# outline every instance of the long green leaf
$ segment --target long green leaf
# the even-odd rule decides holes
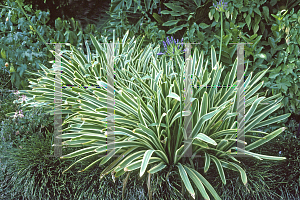
[[[106,136],[104,134],[98,133],[99,134],[95,133],[90,133],[82,134],[81,132],[81,135],[73,138],[72,136],[72,141],[81,140],[101,140],[106,141]],[[62,137],[65,138],[67,137]]]
[[[187,14],[188,12],[188,11],[184,9],[184,8],[173,3],[164,3],[164,5],[165,5],[169,8],[176,12],[180,12],[184,14]]]
[[[177,20],[170,20],[162,24],[162,26],[172,26],[176,25],[179,21],[182,21],[179,19]]]
[[[147,133],[148,136],[150,136],[152,140],[151,140],[153,144],[157,147],[157,150],[163,150],[163,148],[156,134],[150,129],[146,127],[141,124],[138,124],[139,127],[146,133]],[[135,130],[138,131],[138,130],[139,129]]]
[[[102,161],[101,160],[100,165],[104,165],[106,162],[110,160],[112,156],[113,156],[122,149],[117,149],[113,151],[110,151],[110,153],[106,155]]]
[[[260,146],[264,144],[265,143],[269,142],[271,140],[276,137],[285,130],[285,128],[286,127],[280,128],[274,131],[268,135],[263,137],[267,139],[261,139],[245,147],[245,150],[249,151],[255,149]]]
[[[248,99],[259,90],[262,86],[264,82],[263,80],[262,82],[255,87],[250,91],[248,93],[248,90],[246,90],[245,99]]]
[[[141,112],[141,104],[139,98],[138,100],[138,113],[140,124],[141,122],[143,126],[144,125],[146,128],[147,126],[147,124]]]
[[[265,97],[261,97],[256,100],[255,101],[252,105],[251,107],[246,114],[245,119],[245,123],[244,121],[245,125],[249,120],[255,111],[258,105]]]
[[[212,160],[214,161],[216,165],[221,179],[224,185],[226,185],[226,180],[223,168],[219,159],[212,155],[211,156]]]
[[[178,96],[176,93],[170,93],[167,97],[173,98],[177,100],[177,101],[181,101],[180,100],[179,94]]]
[[[254,157],[260,160],[264,159],[271,160],[284,160],[287,158],[285,157],[280,157],[272,156],[268,156],[260,154],[255,153],[245,150],[242,149],[238,147],[234,147],[231,149],[235,148],[233,149],[237,149],[241,152],[243,152],[247,155],[253,156]],[[233,154],[235,153],[230,153]]]
[[[205,152],[205,161],[204,172],[205,174],[208,170],[210,165],[210,155],[209,154]]]
[[[250,79],[254,81],[252,82],[251,83],[251,87],[250,85],[249,89],[253,87],[259,80],[260,82],[260,80],[267,72],[270,68],[270,67],[267,69],[257,73],[253,78],[254,79]]]
[[[125,156],[126,159],[128,154],[129,154],[136,149],[137,149],[137,147],[133,147],[131,148],[130,148],[123,153],[109,165],[101,172],[100,177],[104,177],[102,176],[110,172]]]
[[[253,129],[259,128],[257,127],[262,127],[266,126],[270,124],[274,124],[275,123],[283,120],[289,117],[290,117],[291,113],[286,114],[282,115],[266,120],[259,123],[255,126],[254,125]]]
[[[175,28],[170,29],[167,33],[168,34],[173,34],[178,31],[182,29],[183,29],[183,28],[188,26],[188,24],[182,24],[182,25],[174,27]]]
[[[224,139],[222,139],[218,144],[216,148],[216,149],[221,150],[223,150],[226,144],[227,145],[228,144],[228,140]]]
[[[195,193],[189,180],[186,172],[182,165],[179,162],[177,166],[178,167],[180,175],[181,178],[187,189],[193,198],[195,199]]]
[[[221,200],[221,199],[215,190],[212,186],[200,173],[195,170],[191,168],[189,168],[190,170],[191,171],[198,177],[203,184],[210,192],[215,199],[216,200]],[[186,166],[185,167],[186,169]]]
[[[246,185],[247,183],[247,177],[245,171],[238,165],[234,163],[230,162],[228,162],[228,163],[237,169],[240,173],[243,184]]]
[[[106,151],[110,149],[117,148],[129,147],[136,146],[144,147],[148,148],[147,147],[146,145],[139,142],[131,141],[123,141],[121,142],[115,142],[114,145],[104,145],[95,149],[94,151],[97,152],[101,152]]]
[[[74,157],[88,153],[94,152],[97,147],[86,147],[88,148],[81,149],[71,153],[64,156],[60,157],[62,159],[66,158],[70,158]]]
[[[193,181],[202,195],[205,199],[205,200],[209,200],[210,199],[200,179],[198,179],[200,178],[196,176],[194,172],[191,171],[188,167],[184,166],[184,168],[187,172],[189,176]]]
[[[208,106],[208,96],[207,92],[204,92],[204,94],[202,98],[200,109],[200,116],[199,116],[200,118],[206,114],[207,114]]]
[[[169,164],[169,160],[167,156],[165,151],[157,150],[154,152],[167,164]]]
[[[173,118],[169,126],[170,127],[171,127],[173,123],[174,123],[177,118],[180,118],[181,112],[178,112]],[[182,116],[187,116],[191,115],[191,111],[182,111]]]
[[[204,141],[213,145],[217,145],[217,144],[213,139],[202,133],[200,133],[193,139],[199,139]]]
[[[257,124],[264,119],[270,114],[274,112],[276,110],[282,105],[278,104],[276,105],[275,105],[270,108],[264,112],[260,114],[260,115],[255,118],[257,119],[252,120],[246,127],[245,125],[244,133],[246,133],[250,130]]]
[[[88,156],[82,158],[78,160],[71,165],[65,170],[62,172],[62,174],[67,171],[73,166],[77,163],[89,158],[99,154],[100,153],[95,153],[93,154],[92,154]]]
[[[239,172],[238,169],[237,169],[230,164],[222,160],[220,160],[220,161],[222,165],[222,166],[226,168],[234,171]]]
[[[137,169],[141,167],[142,161],[143,160],[140,160],[136,161],[132,163],[124,168],[125,171],[132,171]],[[160,162],[162,161],[161,158],[155,157],[151,157],[148,163],[148,164],[157,163],[155,162]]]
[[[148,165],[148,163],[152,154],[155,150],[147,150],[145,153],[143,158],[141,167],[140,172],[140,177],[143,175]]]
[[[204,123],[206,121],[213,117],[219,110],[218,109],[214,111],[206,114],[200,118],[200,119],[196,124],[192,131],[191,136],[192,134],[192,138],[193,138],[197,135],[195,134],[198,134],[200,129]]]
[[[148,173],[153,174],[164,169],[167,165],[166,165],[162,162],[157,165],[153,167],[149,170],[148,169]]]
[[[133,162],[135,159],[140,158],[143,154],[144,156],[145,150],[140,150],[142,151],[134,152],[133,152],[126,157],[125,158],[122,162],[120,162],[118,166],[120,166],[117,168],[121,169],[125,167],[129,164]]]

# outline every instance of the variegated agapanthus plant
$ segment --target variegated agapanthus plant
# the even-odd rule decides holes
[[[234,157],[236,146],[237,123],[236,121],[237,91],[236,87],[205,87],[209,85],[236,85],[237,60],[223,81],[219,79],[224,68],[217,62],[214,47],[211,48],[211,67],[203,63],[204,57],[195,47],[191,60],[192,76],[192,85],[197,87],[192,87],[192,111],[184,111],[184,83],[183,78],[184,60],[178,55],[168,60],[166,56],[160,59],[159,54],[159,46],[154,47],[152,43],[141,50],[142,39],[138,44],[136,39],[127,40],[128,31],[114,50],[115,61],[115,110],[114,121],[115,149],[114,153],[106,154],[110,147],[106,144],[107,126],[107,88],[89,87],[85,89],[76,87],[62,89],[62,105],[63,125],[69,125],[61,136],[64,140],[63,145],[83,148],[60,158],[71,158],[84,155],[84,157],[74,163],[67,170],[77,163],[88,158],[101,155],[97,160],[81,171],[86,170],[98,163],[102,166],[110,160],[114,160],[101,172],[100,177],[112,173],[115,178],[138,169],[140,177],[146,172],[150,175],[173,166],[178,169],[181,178],[189,194],[196,199],[192,181],[205,200],[210,198],[207,189],[216,200],[220,198],[210,183],[205,179],[203,175],[184,161],[183,156],[185,152],[184,143],[185,130],[182,121],[185,116],[192,115],[192,125],[191,138],[192,152],[191,163],[196,156],[202,155],[204,162],[204,172],[208,171],[212,161],[216,166],[222,182],[226,184],[224,168],[236,171],[240,174],[242,182],[247,185],[247,177],[245,171],[240,167],[238,158]],[[285,127],[280,128],[271,133],[257,131],[258,128],[286,119],[291,114],[286,114],[270,119],[266,119],[269,115],[279,108],[282,98],[279,94],[271,97],[259,97],[256,93],[262,86],[261,78],[266,74],[267,69],[253,76],[252,72],[244,82],[245,91],[245,139],[254,138],[258,140],[245,146],[244,153],[256,159],[282,160],[286,158],[258,154],[251,151],[266,143],[284,131]],[[96,50],[96,54],[92,55],[88,47],[87,55],[71,46],[71,50],[63,52],[62,61],[62,73],[61,77],[63,85],[96,85],[107,86],[107,67],[106,45],[98,42],[95,37],[91,35],[91,40]],[[31,106],[37,105],[39,101],[50,110],[53,115],[54,95],[54,70],[41,66],[43,71],[35,73],[39,78],[30,80],[32,90],[19,92],[32,98],[24,105]],[[264,137],[252,136],[253,132],[263,134]],[[180,67],[180,71],[176,71],[175,62]]]

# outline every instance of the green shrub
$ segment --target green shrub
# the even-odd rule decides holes
[[[0,15],[1,20],[0,25],[1,36],[0,43],[1,54],[0,63],[1,67],[5,62],[9,63],[10,75],[11,76],[10,80],[13,85],[18,88],[26,88],[27,85],[26,80],[28,76],[24,74],[25,70],[36,71],[39,69],[39,62],[48,65],[47,60],[47,56],[51,54],[44,49],[44,45],[39,41],[36,33],[19,7],[17,3],[10,0],[6,0],[6,6],[1,6]],[[27,12],[32,22],[38,29],[42,36],[49,38],[51,38],[51,29],[45,25],[49,19],[49,12],[33,11],[27,4],[23,7]]]
[[[72,18],[69,21],[58,18],[55,21],[55,27],[51,27],[46,25],[50,18],[50,13],[38,10],[36,11],[32,10],[32,5],[25,5],[20,1],[20,5],[16,2],[10,0],[6,0],[5,6],[1,6],[0,15],[0,49],[1,53],[0,62],[0,77],[3,82],[1,82],[1,87],[5,87],[7,89],[12,89],[12,87],[16,87],[18,89],[25,89],[28,85],[28,80],[33,75],[25,72],[28,71],[35,74],[40,68],[40,63],[51,69],[51,64],[47,61],[53,56],[49,50],[54,50],[54,45],[46,44],[44,43],[70,43],[79,48],[88,36],[89,33],[95,33],[95,25],[89,25],[83,30],[81,30],[79,23]],[[9,63],[9,67],[3,69],[5,63]],[[10,80],[11,84],[7,84],[8,80]],[[63,46],[61,50],[65,50]]]
[[[26,141],[30,137],[38,133],[42,133],[46,130],[53,131],[53,117],[48,114],[44,112],[43,108],[39,107],[35,107],[28,111],[17,110],[14,116],[6,119],[1,122],[0,129],[1,137],[6,141],[12,141],[15,147],[19,147],[23,141]]]
[[[13,102],[18,98],[17,95],[8,90],[2,90],[0,93],[0,123],[7,118],[9,118],[5,115],[8,113],[14,112],[20,108],[20,105],[16,103]]]
[[[275,15],[271,15],[276,19],[276,22],[272,24],[271,31],[272,29],[272,35],[268,39],[268,43],[261,43],[267,45],[270,50],[267,54],[266,52],[267,57],[272,59],[265,60],[270,64],[274,66],[267,76],[263,78],[264,82],[264,90],[268,89],[267,96],[279,93],[283,95],[284,97],[283,101],[284,107],[278,114],[290,112],[296,115],[300,115],[300,68],[298,67],[300,64],[299,58],[300,54],[300,47],[299,49],[300,41],[300,24],[299,26],[300,18],[300,10],[296,13],[293,8],[290,12],[286,11],[283,14],[283,11],[279,12]]]

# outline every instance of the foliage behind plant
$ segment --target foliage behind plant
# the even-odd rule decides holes
[[[280,194],[279,188],[283,188],[286,187],[288,191],[292,194],[296,195],[296,188],[300,186],[300,164],[299,159],[300,153],[299,148],[300,142],[299,137],[296,137],[295,134],[300,124],[294,120],[290,120],[287,124],[287,132],[281,135],[274,140],[270,142],[269,148],[265,148],[261,147],[257,149],[257,153],[264,153],[269,152],[273,155],[276,155],[288,158],[282,162],[278,163],[269,163],[268,169],[272,172],[273,176],[272,179],[267,181],[269,187],[273,190]],[[276,129],[280,125],[269,127],[264,129],[267,131],[271,131]]]
[[[39,69],[39,62],[47,65],[47,56],[51,55],[44,50],[44,44],[39,41],[35,32],[25,16],[24,16],[17,3],[9,0],[7,0],[6,5],[1,7],[0,15],[1,19],[0,26],[1,35],[0,44],[1,54],[0,65],[4,67],[4,63],[9,63],[8,69],[10,70],[11,82],[13,84],[18,88],[26,88],[26,80],[28,77],[25,73],[24,75],[25,70],[36,71]],[[33,12],[27,4],[24,8],[29,14],[33,23],[35,24],[42,36],[50,38],[51,32],[50,28],[45,25],[49,19],[49,13],[45,12],[37,11]]]
[[[275,59],[270,59],[270,65],[276,65],[263,80],[265,81],[264,88],[269,90],[268,95],[272,94],[281,93],[285,97],[283,101],[285,108],[281,113],[291,112],[297,114],[295,115],[300,115],[300,70],[299,65],[300,67],[300,47],[299,49],[300,41],[300,10],[295,14],[293,8],[288,14],[287,10],[284,14],[271,15],[276,19],[276,25],[275,22],[272,26],[272,36],[268,40],[271,46],[271,53],[267,53],[267,56]]]
[[[58,18],[55,21],[55,27],[52,28],[46,25],[50,18],[50,13],[38,10],[36,11],[32,10],[32,5],[24,5],[20,0],[21,9],[18,3],[10,0],[6,0],[6,5],[1,5],[0,16],[1,19],[0,24],[0,49],[1,53],[0,60],[1,80],[5,82],[2,83],[8,89],[13,89],[10,87],[15,87],[19,89],[25,89],[28,85],[28,78],[33,77],[25,72],[36,72],[40,69],[39,64],[43,64],[49,68],[53,67],[48,62],[52,55],[49,50],[54,50],[55,46],[52,44],[45,44],[45,42],[50,43],[65,43],[67,42],[79,48],[85,42],[84,40],[89,33],[95,33],[95,25],[89,25],[82,31],[79,23],[72,18],[69,21]],[[6,68],[5,66],[6,61],[10,65]],[[6,83],[10,80],[12,85]],[[62,45],[62,51],[64,48]],[[24,11],[26,15],[22,12]]]
[[[71,182],[76,180],[74,175],[66,174],[62,175],[61,171],[65,165],[65,161],[61,162],[57,157],[44,157],[47,155],[53,155],[51,144],[53,144],[53,134],[45,130],[43,134],[39,133],[35,133],[30,137],[22,142],[19,147],[16,148],[8,145],[8,141],[4,142],[2,140],[2,146],[6,147],[6,154],[0,155],[3,162],[1,164],[3,168],[0,174],[0,182],[1,184],[0,189],[6,197],[6,199],[16,199],[14,198],[23,199],[54,199],[70,199],[74,190],[74,186]],[[63,152],[69,152],[68,149],[64,149]]]

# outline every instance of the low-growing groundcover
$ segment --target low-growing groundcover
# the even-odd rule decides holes
[[[99,174],[106,166],[95,166],[89,171],[78,173],[75,172],[89,162],[82,163],[81,166],[76,166],[73,173],[71,170],[62,176],[61,172],[74,161],[69,160],[61,161],[57,158],[46,159],[40,155],[51,152],[51,137],[45,139],[40,136],[28,141],[27,145],[23,145],[23,149],[15,149],[13,155],[20,156],[15,159],[10,159],[8,163],[1,158],[1,176],[0,199],[20,199],[24,198],[31,199],[121,199],[122,195],[122,179],[126,178],[126,175],[122,175],[120,179],[112,180],[111,176],[106,176],[99,182]],[[239,181],[238,174],[228,171],[227,178],[231,183],[219,188],[220,182],[220,178],[214,176],[216,168],[213,166],[212,170],[208,171],[207,177],[211,180],[212,185],[215,185],[222,199],[250,199],[256,196],[260,199],[279,199],[275,192],[270,193],[268,187],[265,185],[262,177],[266,177],[271,180],[274,174],[269,168],[270,163],[264,162],[264,165],[253,162],[250,166],[245,165],[247,174],[249,178],[249,187],[250,195]],[[153,191],[152,199],[182,199],[176,190],[181,189],[176,172],[170,173],[169,182],[164,182],[168,170],[164,170],[157,177],[151,176],[151,187]],[[127,182],[124,199],[147,199],[147,189],[145,186],[147,181],[144,176],[142,180],[138,180],[138,173]],[[22,186],[27,183],[29,188],[36,192],[33,195]],[[73,149],[63,149],[63,153],[68,153]],[[2,146],[3,148],[10,149],[9,145]],[[21,164],[29,166],[22,169]],[[42,138],[44,142],[37,142],[36,139],[41,140]],[[254,173],[260,172],[259,176]],[[198,169],[203,171],[203,167]],[[282,198],[285,199],[294,199],[292,198]],[[252,173],[251,169],[256,171]],[[245,198],[239,198],[240,195]],[[267,174],[264,170],[269,171]],[[21,170],[23,173],[18,174]],[[32,147],[35,149],[33,152]]]
[[[48,131],[46,135],[37,133],[23,142],[19,148],[14,148],[11,141],[6,141],[2,140],[1,144],[0,183],[0,199],[104,199],[122,199],[122,192],[123,182],[118,178],[114,183],[110,177],[105,177],[99,182],[99,174],[104,168],[104,166],[99,167],[95,167],[89,171],[85,172],[79,174],[75,172],[70,172],[62,174],[63,170],[70,165],[73,161],[69,160],[62,161],[58,158],[52,157],[44,157],[51,153],[53,141],[52,135]],[[164,199],[174,197],[171,199],[180,199],[180,193],[173,189],[174,176],[170,176],[169,181],[164,183],[160,177],[152,178],[153,197],[160,197]],[[134,179],[128,182],[124,196],[125,199],[146,199],[146,188],[142,186],[146,179],[144,177],[142,180]],[[77,171],[93,160],[89,160],[76,167]],[[62,153],[69,153],[74,150],[69,148],[64,148]],[[172,187],[170,191],[175,191],[170,193],[167,187]]]
[[[236,124],[237,92],[236,87],[227,87],[219,88],[206,86],[213,85],[237,85],[236,77],[237,61],[233,66],[231,71],[227,73],[224,80],[220,80],[221,75],[224,68],[217,62],[215,50],[211,47],[211,66],[203,65],[203,51],[200,56],[197,47],[192,54],[191,65],[192,84],[200,87],[193,87],[192,111],[184,111],[184,82],[183,77],[184,63],[180,56],[176,55],[170,59],[157,57],[160,47],[154,47],[150,44],[141,50],[134,38],[127,42],[128,31],[122,39],[122,45],[117,45],[114,52],[115,58],[115,132],[115,153],[105,153],[112,148],[106,144],[107,134],[106,128],[107,114],[107,72],[106,68],[108,61],[106,53],[108,49],[100,45],[91,34],[92,43],[97,51],[95,55],[85,55],[71,46],[71,51],[64,53],[62,61],[62,85],[99,85],[104,88],[89,87],[85,89],[76,87],[63,90],[63,105],[64,123],[68,127],[62,135],[62,139],[70,139],[63,142],[64,146],[81,148],[61,157],[66,158],[82,157],[71,165],[64,173],[77,163],[91,159],[96,159],[80,172],[87,170],[96,164],[104,165],[112,161],[99,175],[101,180],[105,175],[110,174],[115,178],[135,173],[148,179],[148,196],[151,197],[151,179],[155,174],[167,169],[169,174],[174,173],[181,183],[182,193],[188,193],[190,198],[221,199],[215,189],[203,176],[211,166],[216,166],[222,184],[226,184],[225,172],[229,169],[237,173],[246,187],[248,182],[245,170],[241,166],[239,159],[232,156],[237,149],[236,145],[237,122]],[[270,133],[256,130],[257,128],[269,125],[286,119],[291,114],[287,114],[264,120],[281,106],[282,97],[275,95],[267,98],[256,95],[263,83],[258,83],[268,69],[255,75],[251,73],[245,81],[245,136],[247,144],[244,152],[255,159],[262,160],[284,160],[284,157],[259,154],[252,151],[270,141],[284,131],[284,126]],[[54,72],[41,65],[43,72],[35,73],[40,78],[30,81],[33,91],[20,91],[24,94],[31,95],[32,99],[27,105],[35,100],[43,102],[45,107],[53,107],[54,92],[53,88],[54,80]],[[193,156],[189,158],[183,158],[184,150],[184,141],[187,137],[183,124],[184,117],[191,115],[192,131],[190,136]],[[201,156],[200,161],[204,168],[203,172],[195,167],[196,163],[196,155]],[[250,133],[259,133],[264,136],[254,136]],[[250,138],[255,138],[256,142],[250,142]],[[113,158],[114,154],[122,156]]]

